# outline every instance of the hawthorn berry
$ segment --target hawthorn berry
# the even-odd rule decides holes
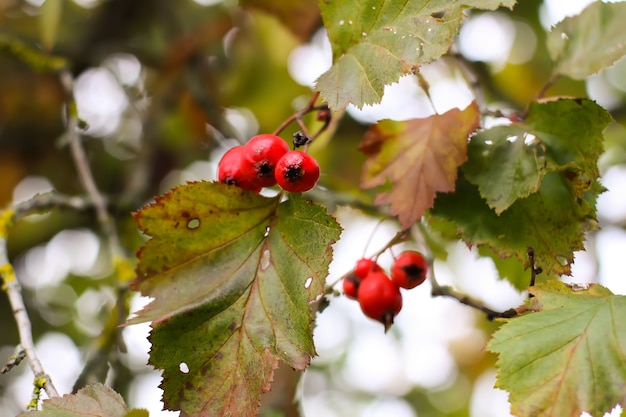
[[[362,280],[371,272],[383,272],[382,268],[373,259],[367,258],[360,258],[357,262],[353,271],[344,278],[343,285],[344,294],[352,299],[356,299],[358,294],[358,289]]]
[[[343,291],[346,296],[351,299],[356,299],[357,297],[359,287],[362,279],[353,273],[346,276],[343,280]]]
[[[371,272],[382,272],[383,270],[377,262],[372,259],[368,258],[362,258],[357,261],[354,272],[359,279],[363,279]]]
[[[291,192],[304,192],[313,188],[319,179],[320,171],[319,165],[315,159],[310,155],[301,151],[296,150],[285,153],[275,166],[275,178],[279,185],[285,190]]]
[[[428,269],[428,265],[423,255],[416,251],[409,250],[401,253],[395,260],[391,270],[391,276],[393,281],[400,287],[408,289],[414,288],[425,281]]]
[[[222,157],[218,164],[217,173],[218,181],[226,184],[240,186],[238,187],[246,189],[259,193],[262,187],[253,184],[246,178],[242,172],[243,155],[244,147],[245,146],[239,145],[228,150]]]
[[[276,184],[276,179],[274,175],[276,165],[280,158],[289,151],[289,147],[287,143],[278,136],[270,134],[263,134],[252,137],[244,147],[242,169],[243,175],[252,183],[260,187],[270,187]]]
[[[393,323],[394,318],[400,311],[402,307],[402,296],[399,288],[382,270],[369,273],[361,282],[359,286],[357,296],[361,309],[366,316],[382,323],[387,331]]]

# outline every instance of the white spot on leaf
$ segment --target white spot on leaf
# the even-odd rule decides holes
[[[265,249],[261,257],[260,264],[262,270],[266,270],[269,268],[271,259],[271,255],[269,250]]]

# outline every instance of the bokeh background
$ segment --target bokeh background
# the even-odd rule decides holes
[[[156,196],[185,181],[214,179],[217,161],[228,148],[260,132],[270,132],[309,101],[314,80],[331,65],[330,47],[313,2],[297,2],[298,13],[281,17],[283,2],[195,0],[65,0],[56,24],[49,0],[0,0],[0,206],[25,200],[38,193],[54,190],[70,195],[84,195],[64,137],[63,90],[56,74],[31,67],[10,54],[7,45],[24,44],[67,59],[75,78],[75,93],[81,118],[88,124],[83,141],[98,185],[108,197],[125,246],[132,251],[142,243],[129,213]],[[365,318],[356,303],[337,295],[319,317],[314,335],[319,356],[300,380],[287,371],[272,392],[296,397],[294,406],[272,411],[273,397],[264,398],[263,416],[295,415],[297,408],[306,416],[416,417],[441,416],[503,417],[508,415],[507,393],[494,389],[494,357],[484,348],[496,324],[452,299],[432,298],[427,284],[405,294],[404,307],[391,331],[384,335],[381,325]],[[98,351],[99,338],[117,295],[112,271],[94,213],[54,210],[49,213],[30,216],[16,224],[9,237],[9,254],[15,265],[31,317],[36,345],[45,367],[62,393],[70,392],[83,367]],[[359,190],[360,168],[365,158],[356,149],[368,125],[386,117],[398,120],[433,115],[433,108],[413,76],[387,88],[382,104],[333,114],[331,128],[310,148],[322,167],[322,179],[310,196],[329,207],[344,228],[327,281],[334,282],[360,258],[378,251],[399,229],[393,220],[379,222],[380,215],[371,209],[374,193]],[[492,109],[522,110],[550,76],[551,64],[545,49],[545,34],[562,18],[580,12],[591,0],[523,0],[513,9],[469,14],[453,49],[464,56]],[[547,94],[590,97],[609,110],[616,121],[606,131],[606,150],[599,163],[607,191],[598,199],[601,230],[587,236],[586,251],[577,253],[571,283],[599,282],[618,294],[626,294],[622,260],[626,249],[626,60],[584,81],[559,80]],[[179,413],[161,411],[159,373],[148,366],[148,325],[134,325],[122,330],[127,352],[109,352],[98,361],[109,370],[107,379],[132,407],[146,407],[152,416],[175,416]],[[498,277],[493,264],[458,242],[440,242],[449,255],[433,265],[439,281],[484,301],[491,309],[504,310],[520,304],[526,296]],[[467,105],[473,98],[472,87],[458,60],[444,58],[422,68],[437,112]],[[32,373],[26,363],[0,379],[0,417],[12,417],[24,410],[32,392]],[[0,294],[0,362],[9,358],[19,340],[7,298]],[[147,301],[135,296],[130,310],[139,309]],[[379,260],[386,269],[392,262],[388,251]],[[292,125],[282,136],[288,139],[298,127]],[[311,126],[320,125],[312,116],[304,121]],[[418,241],[405,246],[426,250]]]

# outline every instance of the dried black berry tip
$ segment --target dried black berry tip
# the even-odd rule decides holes
[[[309,144],[312,140],[301,132],[302,131],[299,131],[293,134],[293,140],[294,148],[298,148],[305,145]]]

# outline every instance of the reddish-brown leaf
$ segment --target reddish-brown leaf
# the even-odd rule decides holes
[[[437,192],[450,192],[454,190],[458,167],[467,160],[467,148],[468,136],[479,127],[479,109],[475,102],[463,110],[453,109],[441,115],[437,114],[423,119],[416,119],[400,122],[385,120],[370,128],[360,149],[368,156],[361,179],[361,186],[366,189],[382,185],[389,180],[392,185],[391,190],[377,195],[376,205],[390,204],[392,214],[398,216],[402,227],[408,228],[423,215],[426,210],[432,207]]]

